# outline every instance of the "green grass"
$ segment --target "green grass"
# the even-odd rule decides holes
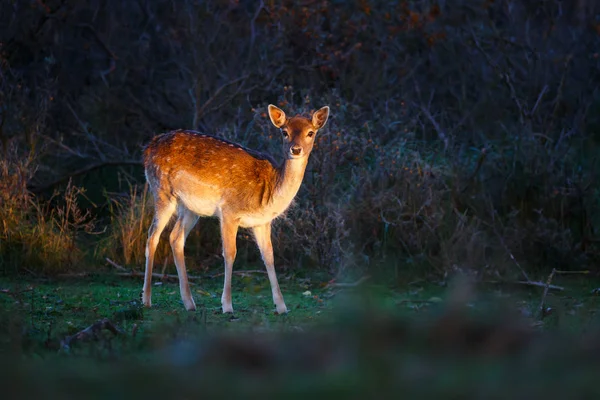
[[[0,278],[0,355],[0,383],[24,397],[46,397],[83,396],[97,398],[131,395],[190,397],[231,392],[247,396],[251,394],[343,394],[360,397],[374,392],[403,393],[408,397],[431,398],[449,397],[472,398],[489,395],[494,398],[513,397],[525,390],[534,397],[579,391],[583,396],[596,393],[594,382],[600,369],[593,352],[600,351],[600,342],[581,342],[597,328],[600,299],[592,290],[600,286],[600,280],[558,276],[553,283],[565,287],[565,292],[551,292],[545,300],[552,311],[542,319],[536,316],[543,289],[508,285],[482,285],[470,292],[458,283],[445,284],[418,280],[401,284],[372,279],[355,288],[329,286],[325,276],[317,274],[279,275],[289,314],[275,315],[267,278],[262,274],[233,277],[234,316],[220,313],[221,278],[207,278],[192,285],[198,311],[186,312],[181,302],[177,281],[168,281],[154,286],[152,310],[140,306],[141,279],[102,274],[81,278],[45,280],[11,277]],[[118,336],[103,330],[92,340],[74,342],[68,349],[61,347],[61,341],[106,317],[123,331]],[[506,345],[506,338],[513,338],[516,348]],[[36,382],[24,384],[33,375]]]
[[[135,326],[136,336],[141,343],[158,331],[167,332],[183,323],[208,333],[247,331],[292,332],[330,325],[339,319],[344,310],[354,307],[362,308],[366,306],[386,313],[408,317],[426,314],[433,309],[442,308],[448,296],[453,297],[452,285],[419,281],[399,285],[368,281],[356,288],[336,287],[318,276],[280,275],[281,287],[290,312],[286,315],[275,314],[267,277],[262,274],[234,275],[233,282],[234,315],[222,314],[220,302],[222,277],[204,279],[190,284],[197,306],[196,312],[187,312],[182,305],[177,280],[162,281],[155,279],[153,287],[153,306],[150,310],[141,306],[142,277],[121,277],[109,274],[99,274],[88,277],[45,280],[10,277],[0,278],[0,309],[6,314],[18,318],[25,331],[23,348],[26,353],[43,354],[56,351],[62,339],[79,331],[103,318],[108,318],[130,335]],[[593,293],[594,288],[600,287],[600,281],[576,278],[560,278],[558,283],[565,287],[565,292],[549,291],[545,306],[550,308],[542,319],[538,314],[543,289],[520,286],[500,285],[481,285],[467,300],[467,308],[471,314],[484,316],[489,310],[503,306],[516,309],[539,329],[562,329],[575,332],[583,330],[596,319],[597,311],[600,306],[599,296]],[[86,348],[84,343],[75,346]]]
[[[287,316],[275,315],[266,275],[259,274],[255,276],[234,276],[233,287],[234,315],[222,315],[220,303],[222,278],[208,279],[190,285],[198,308],[195,312],[186,312],[181,301],[178,282],[154,280],[153,291],[153,306],[150,310],[141,306],[142,278],[125,278],[108,275],[99,275],[92,277],[41,281],[6,278],[0,280],[0,287],[4,292],[0,297],[0,309],[10,313],[16,313],[27,328],[29,339],[33,342],[43,341],[53,350],[63,337],[79,331],[105,317],[116,323],[126,332],[130,332],[135,324],[140,337],[158,326],[162,328],[170,324],[183,321],[194,321],[198,327],[208,331],[251,329],[287,330],[307,327],[327,317],[331,312],[330,301],[322,297],[328,293],[320,287],[325,283],[312,284],[309,279],[290,282],[282,278],[281,287],[291,311]],[[307,295],[306,290],[311,291],[311,295]]]

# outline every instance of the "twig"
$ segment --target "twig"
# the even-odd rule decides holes
[[[488,149],[484,148],[480,151],[480,155],[478,159],[477,164],[475,169],[471,175],[467,180],[467,183],[463,189],[462,188],[461,194],[464,194],[469,187],[471,183],[476,177],[480,170],[487,155],[487,150]]]
[[[570,271],[556,270],[555,273],[558,274],[589,274],[589,271],[587,270],[574,271]]]
[[[121,271],[126,271],[126,269],[120,265],[116,263],[107,257],[104,259],[110,264],[117,269]]]
[[[88,139],[92,144],[97,153],[99,158],[103,161],[104,161],[105,157],[104,153],[100,151],[100,150],[96,141],[97,140],[93,140],[93,136],[89,130],[88,129],[87,125],[80,119],[78,115],[68,101],[66,104],[67,107],[71,112],[83,131],[86,135]]]
[[[548,85],[544,85],[544,86],[539,94],[535,104],[529,113],[530,116],[533,116],[535,113],[540,103],[542,98],[548,89]]]
[[[434,128],[437,133],[439,138],[443,141],[444,145],[444,151],[448,149],[449,142],[448,138],[446,134],[437,122],[429,110],[431,103],[435,93],[432,91],[430,95],[430,99],[426,107],[422,99],[420,88],[416,80],[413,78],[415,90],[419,99],[419,103],[412,102],[412,106],[418,107],[430,122]]]
[[[480,51],[490,66],[495,70],[502,76],[503,80],[506,84],[510,92],[511,98],[515,103],[519,111],[519,120],[522,125],[524,122],[524,117],[526,116],[526,112],[521,104],[509,73],[503,71],[501,67],[494,61],[492,59],[483,48],[480,43],[476,36],[474,31],[471,28],[471,35],[476,48]]]
[[[553,268],[553,269],[547,279],[542,297],[539,308],[539,317],[541,320],[544,316],[544,307],[547,294],[549,289],[552,285],[550,284],[555,274],[587,274],[590,272],[586,270],[574,271],[569,271],[557,270]]]
[[[548,285],[545,283],[537,281],[507,281],[499,280],[501,281],[495,280],[487,280],[482,282],[493,284],[518,284],[522,285],[540,287],[544,287],[545,289],[546,285],[549,289],[560,291],[564,291],[564,287],[553,285]]]
[[[538,312],[539,312],[539,318],[542,319],[544,315],[544,306],[549,287],[552,280],[557,270],[553,268],[546,282],[546,283],[542,296]]]
[[[490,224],[483,221],[481,221],[485,224],[491,227],[498,238],[501,244],[511,259],[515,264],[521,272],[523,276],[527,282],[531,282],[528,275],[514,256],[506,244],[503,238],[498,231],[494,223]],[[495,222],[495,209],[491,209],[491,214],[493,222]]]
[[[92,25],[87,23],[79,23],[74,25],[81,28],[87,29],[93,34],[97,41],[109,56],[112,60],[118,60],[118,58],[114,52],[109,48]]]
[[[146,275],[142,272],[133,271],[129,272],[124,272],[116,273],[115,276],[132,277],[141,277]],[[160,279],[179,279],[178,274],[168,274],[152,273],[152,277]],[[201,280],[205,277],[191,275],[187,275],[189,280]]]
[[[564,64],[564,68],[562,76],[556,91],[556,95],[554,99],[554,107],[552,115],[553,119],[555,117],[560,107],[560,103],[563,93],[566,81],[567,76],[572,58],[573,58],[573,54],[569,54],[566,58]]]
[[[356,287],[360,285],[364,282],[371,278],[369,277],[371,276],[365,276],[354,282],[350,283],[346,283],[342,282],[338,283],[334,282],[335,283],[330,283],[326,286],[331,287]]]
[[[397,304],[412,303],[418,304],[421,303],[434,303],[437,301],[427,300],[416,300],[405,299],[398,301]]]
[[[263,270],[243,270],[241,271],[233,271],[233,274],[240,274],[238,275],[257,273],[266,274],[267,272]],[[210,275],[209,278],[214,278],[222,276],[224,276],[224,273],[217,273],[219,274]]]
[[[105,260],[122,272],[117,273],[114,275],[121,276],[129,277],[140,276],[144,276],[145,274],[141,272],[133,271],[128,272],[127,269],[116,263],[108,258]],[[152,273],[153,278],[166,279],[179,279],[177,274]],[[233,274],[244,275],[244,274],[259,273],[266,274],[267,272],[263,270],[242,270],[240,271],[234,271]],[[188,275],[188,279],[193,280],[201,280],[208,277],[201,276]],[[219,277],[224,275],[224,273],[219,273],[217,274],[211,275],[207,278],[214,278]]]
[[[69,350],[72,343],[78,341],[90,339],[90,338],[97,339],[97,335],[101,330],[105,329],[111,332],[115,335],[123,334],[123,331],[111,322],[108,318],[103,318],[105,319],[100,320],[79,332],[71,336],[66,337],[65,339],[61,341],[61,349]]]
[[[70,273],[58,274],[57,276],[60,278],[78,278],[85,277],[89,275],[91,275],[87,272],[82,272],[78,273]]]
[[[527,274],[518,261],[512,253],[506,244],[503,238],[500,236],[495,227],[494,226],[494,231],[496,232],[499,237],[501,243],[509,255],[509,256],[515,264],[518,267],[525,278],[527,282],[531,282]]]
[[[204,102],[201,106],[198,103],[196,106],[196,110],[194,114],[193,123],[193,128],[197,129],[198,124],[199,120],[203,117],[206,109],[219,95],[224,89],[243,80],[247,79],[249,75],[245,75],[225,83],[218,88],[216,90],[213,95]]]

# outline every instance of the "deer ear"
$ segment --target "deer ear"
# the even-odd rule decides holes
[[[286,121],[286,117],[285,112],[273,105],[271,103],[268,107],[268,112],[270,119],[274,126],[278,128],[282,127],[285,123]]]
[[[312,122],[313,126],[317,129],[321,129],[326,123],[328,119],[329,113],[329,108],[328,106],[324,106],[313,114],[312,118]]]

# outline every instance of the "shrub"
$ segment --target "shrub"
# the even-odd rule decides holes
[[[27,186],[36,169],[37,160],[34,151],[22,156],[14,147],[9,147],[4,158],[0,159],[0,219],[2,223],[0,234],[0,253],[5,272],[12,270],[20,272],[42,272],[46,274],[53,274],[67,271],[75,266],[79,266],[86,255],[80,244],[81,233],[93,233],[94,222],[90,212],[81,210],[77,201],[85,194],[84,189],[76,187],[69,182],[62,193],[57,192],[48,200],[42,201],[31,194]]]

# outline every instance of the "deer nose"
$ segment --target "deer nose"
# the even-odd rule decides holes
[[[295,156],[300,155],[302,151],[302,147],[297,145],[295,145],[290,148],[290,150],[291,154]]]

